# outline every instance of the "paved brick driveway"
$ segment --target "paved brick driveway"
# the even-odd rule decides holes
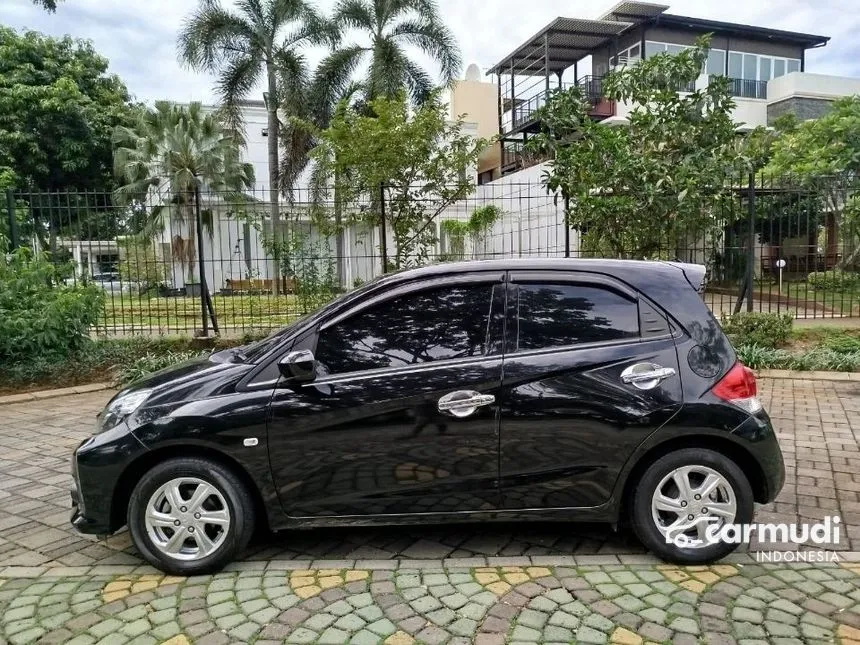
[[[97,564],[140,565],[125,532],[101,542],[76,534],[68,525],[69,454],[89,432],[95,415],[111,395],[110,391],[0,406],[0,563],[7,566],[87,566]],[[819,521],[826,515],[839,515],[843,522],[842,550],[860,550],[860,401],[860,382],[797,379],[763,379],[761,395],[775,422],[784,451],[788,472],[787,484],[776,503],[757,509],[757,519],[764,521]],[[258,539],[247,554],[246,560],[289,559],[429,559],[499,556],[641,553],[641,547],[628,535],[616,535],[606,526],[581,526],[560,524],[492,525],[421,528],[335,529],[294,532]]]
[[[216,576],[169,578],[140,563],[124,533],[101,542],[76,535],[68,525],[68,454],[89,431],[94,415],[111,394],[103,392],[0,407],[0,643],[148,644],[305,643],[439,643],[493,645],[509,642],[660,643],[837,643],[860,645],[860,566],[857,552],[845,553],[841,564],[760,565],[748,554],[738,554],[715,566],[678,568],[657,563],[627,536],[616,536],[605,526],[529,525],[454,526],[425,529],[355,529],[294,532],[258,540],[241,561]],[[762,382],[762,395],[780,434],[788,468],[788,482],[777,503],[757,509],[758,520],[818,520],[835,513],[843,517],[843,550],[860,551],[860,458],[856,434],[860,429],[860,382],[771,379]]]

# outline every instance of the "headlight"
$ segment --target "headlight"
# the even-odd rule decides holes
[[[152,392],[149,388],[135,391],[119,396],[111,401],[99,416],[96,433],[104,432],[116,426],[121,423],[139,408]]]

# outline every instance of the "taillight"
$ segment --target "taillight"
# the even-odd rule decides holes
[[[757,397],[757,387],[755,373],[738,361],[712,389],[712,393],[721,399],[738,406],[752,414],[761,410],[762,406]]]

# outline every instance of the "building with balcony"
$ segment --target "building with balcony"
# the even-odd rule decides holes
[[[666,5],[624,0],[596,19],[558,17],[487,70],[492,80],[477,81],[485,90],[470,87],[470,96],[481,96],[483,103],[471,110],[461,99],[458,112],[484,130],[491,85],[495,87],[494,131],[501,137],[500,146],[479,166],[479,183],[488,183],[544,161],[529,155],[523,148],[530,134],[539,128],[535,115],[552,91],[578,84],[592,101],[591,117],[608,125],[623,124],[632,107],[604,99],[601,86],[608,70],[630,65],[661,52],[675,53],[693,45],[699,36],[711,34],[711,49],[700,78],[688,87],[678,87],[679,91],[690,91],[707,83],[715,75],[727,76],[736,102],[734,117],[740,130],[769,125],[780,115],[790,111],[802,118],[819,117],[836,97],[860,93],[860,80],[807,73],[807,50],[825,46],[829,37],[670,14]],[[460,88],[455,86],[451,93],[454,98]]]

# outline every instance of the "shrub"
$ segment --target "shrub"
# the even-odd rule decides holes
[[[860,286],[860,274],[846,271],[836,270],[826,272],[814,272],[809,274],[807,278],[807,282],[810,287],[817,291],[822,291],[843,292],[850,291]]]
[[[860,353],[860,337],[854,337],[842,334],[838,334],[826,338],[823,344],[827,349],[840,354],[849,354],[857,352]]]
[[[5,259],[0,256],[0,361],[14,362],[29,361],[40,358],[61,358],[82,346],[88,338],[88,328],[97,321],[104,305],[104,291],[93,285],[67,285],[62,283],[61,276],[69,271],[69,266],[56,267],[41,254],[35,255],[27,249],[19,249]]]
[[[0,390],[13,391],[62,387],[95,382],[110,382],[121,385],[141,377],[150,372],[200,355],[202,351],[211,349],[215,351],[258,340],[266,334],[259,333],[247,333],[240,338],[220,338],[214,341],[208,340],[204,342],[188,337],[136,337],[119,339],[89,340],[62,359],[40,357],[36,359],[14,363],[0,361]]]
[[[140,379],[150,374],[169,367],[201,356],[199,351],[168,351],[159,354],[149,353],[136,359],[129,364],[120,367],[116,380],[117,384],[124,385]]]
[[[785,350],[762,347],[754,344],[739,345],[736,350],[739,360],[753,369],[786,369],[800,371],[820,370],[833,371],[860,371],[860,351],[841,353],[825,348],[818,348],[803,352],[792,352]]]
[[[752,312],[743,312],[729,316],[722,315],[721,324],[724,331],[730,338],[735,345],[751,344],[766,348],[776,348],[786,343],[790,336],[793,323],[793,317],[791,313],[779,314]]]

